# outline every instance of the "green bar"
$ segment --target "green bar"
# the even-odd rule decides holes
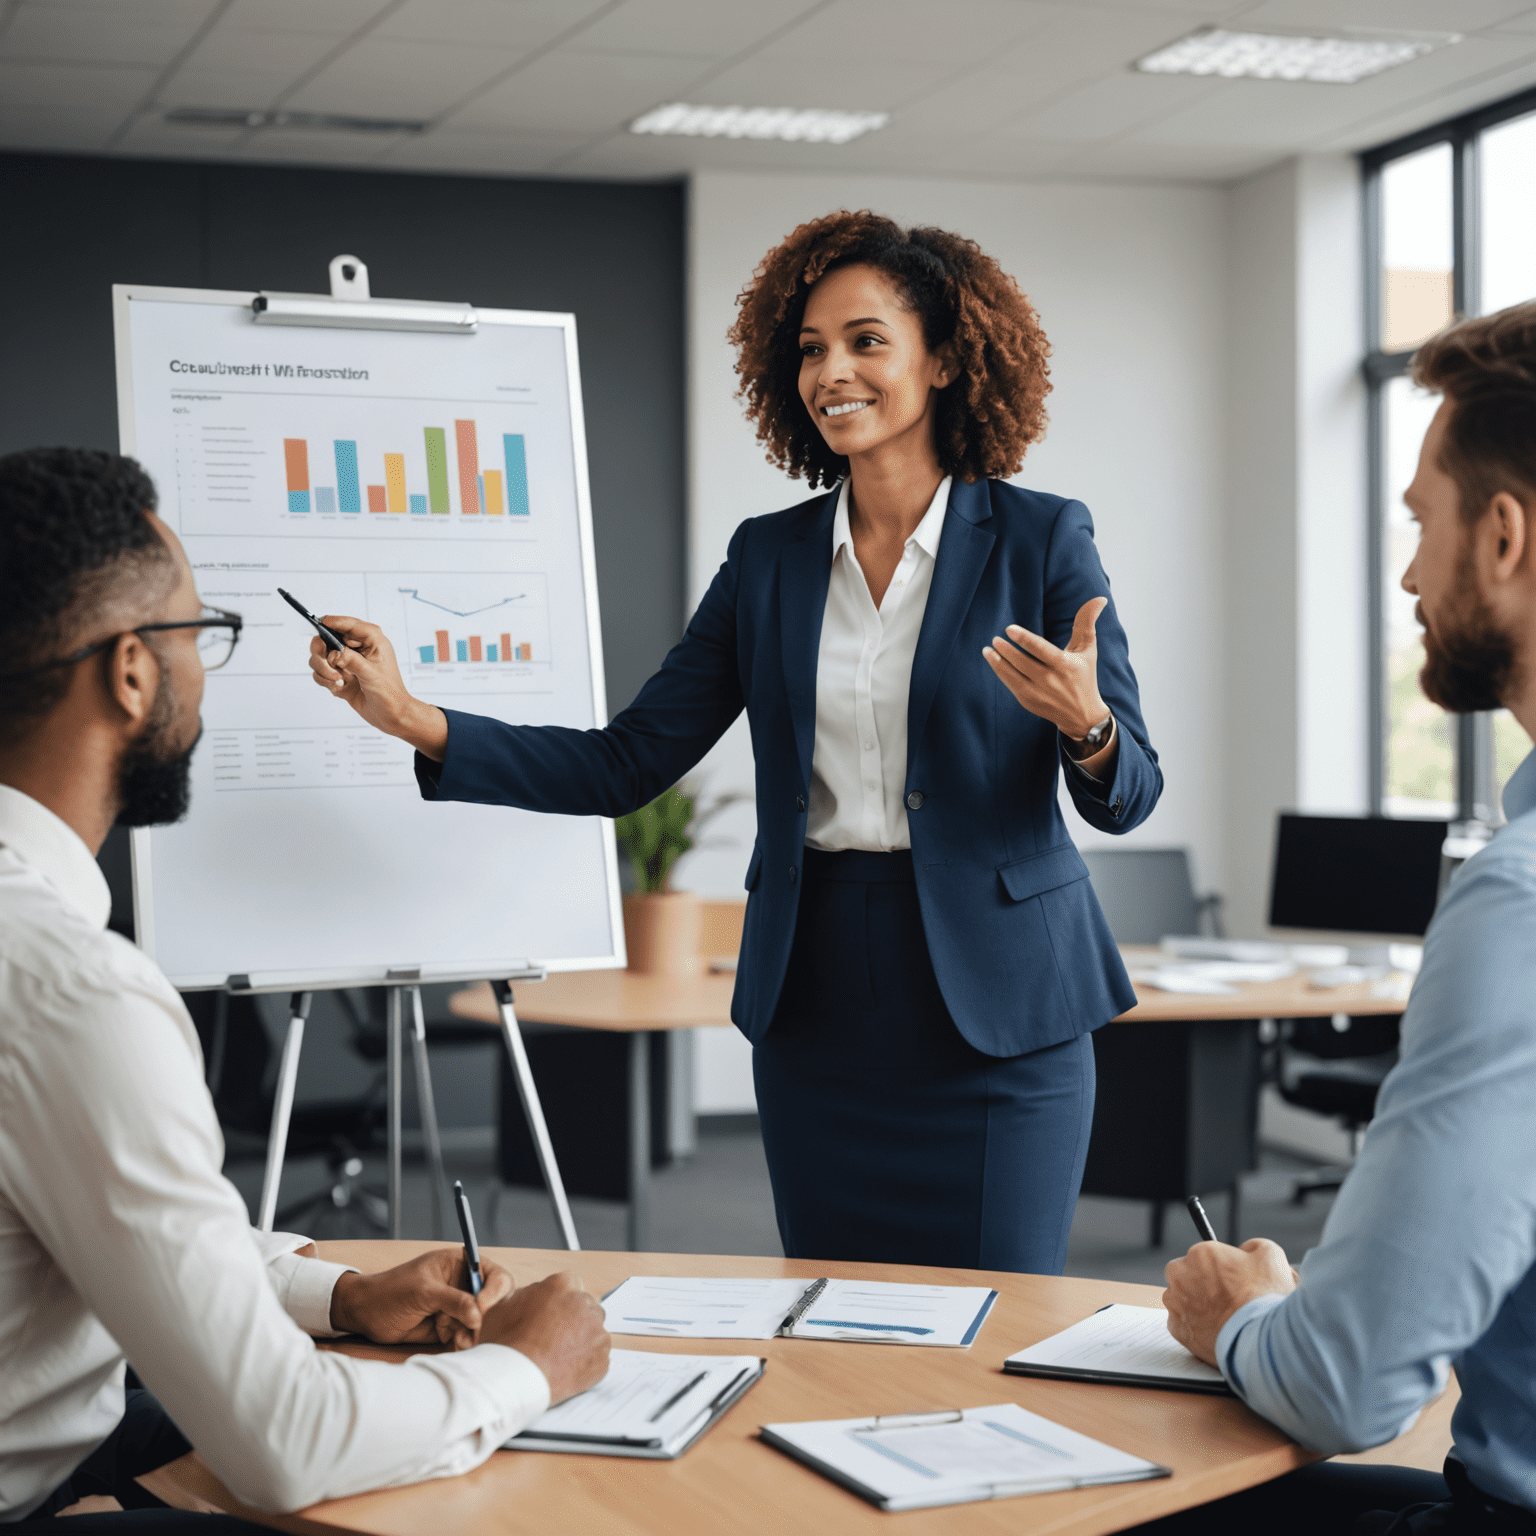
[[[430,508],[432,514],[448,514],[450,510],[447,454],[444,428],[426,427],[425,432],[425,449]]]

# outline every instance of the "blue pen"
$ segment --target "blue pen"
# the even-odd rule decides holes
[[[461,1181],[456,1180],[454,1184],[454,1200],[462,1235],[468,1272],[468,1288],[471,1295],[479,1296],[483,1285],[480,1256],[470,1206]]]

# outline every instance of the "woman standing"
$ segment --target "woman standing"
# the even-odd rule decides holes
[[[621,815],[647,802],[693,767],[745,707],[753,736],[759,826],[732,1018],[754,1043],[756,1093],[786,1255],[1059,1273],[1084,1165],[1095,1097],[1091,1032],[1134,1003],[1134,995],[1057,804],[1060,771],[1081,817],[1100,831],[1126,832],[1152,812],[1162,782],[1084,505],[1004,485],[1044,426],[1048,344],[1018,285],[971,242],[936,229],[905,230],[874,214],[841,212],[799,227],[759,265],[732,332],[746,405],[773,462],[830,490],[786,511],[743,522],[683,638],[629,708],[602,731],[517,726],[425,705],[405,692],[388,640],[376,626],[336,615],[325,620],[362,650],[311,654],[315,678],[378,727],[415,745],[424,795],[564,814]]]

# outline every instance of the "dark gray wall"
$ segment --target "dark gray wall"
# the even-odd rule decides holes
[[[118,447],[110,290],[112,283],[326,292],[328,260],[343,250],[367,262],[375,296],[470,301],[484,306],[575,312],[580,345],[609,708],[623,708],[681,632],[684,615],[684,190],[680,185],[530,181],[0,154],[0,452],[42,444]]]

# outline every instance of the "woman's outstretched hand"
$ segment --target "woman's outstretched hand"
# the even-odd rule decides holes
[[[382,732],[400,738],[431,759],[442,762],[447,748],[447,721],[442,711],[413,697],[405,687],[391,643],[378,625],[347,616],[326,615],[321,622],[348,643],[345,651],[328,650],[318,634],[310,642],[309,663],[315,683],[336,698],[346,701],[364,720]]]
[[[1015,624],[1007,626],[1007,639],[995,637],[992,645],[983,649],[983,656],[1003,684],[1026,710],[1052,723],[1065,737],[1078,742],[1110,713],[1100,693],[1097,682],[1096,620],[1108,604],[1108,598],[1094,597],[1082,606],[1075,617],[1072,636],[1065,650]]]

